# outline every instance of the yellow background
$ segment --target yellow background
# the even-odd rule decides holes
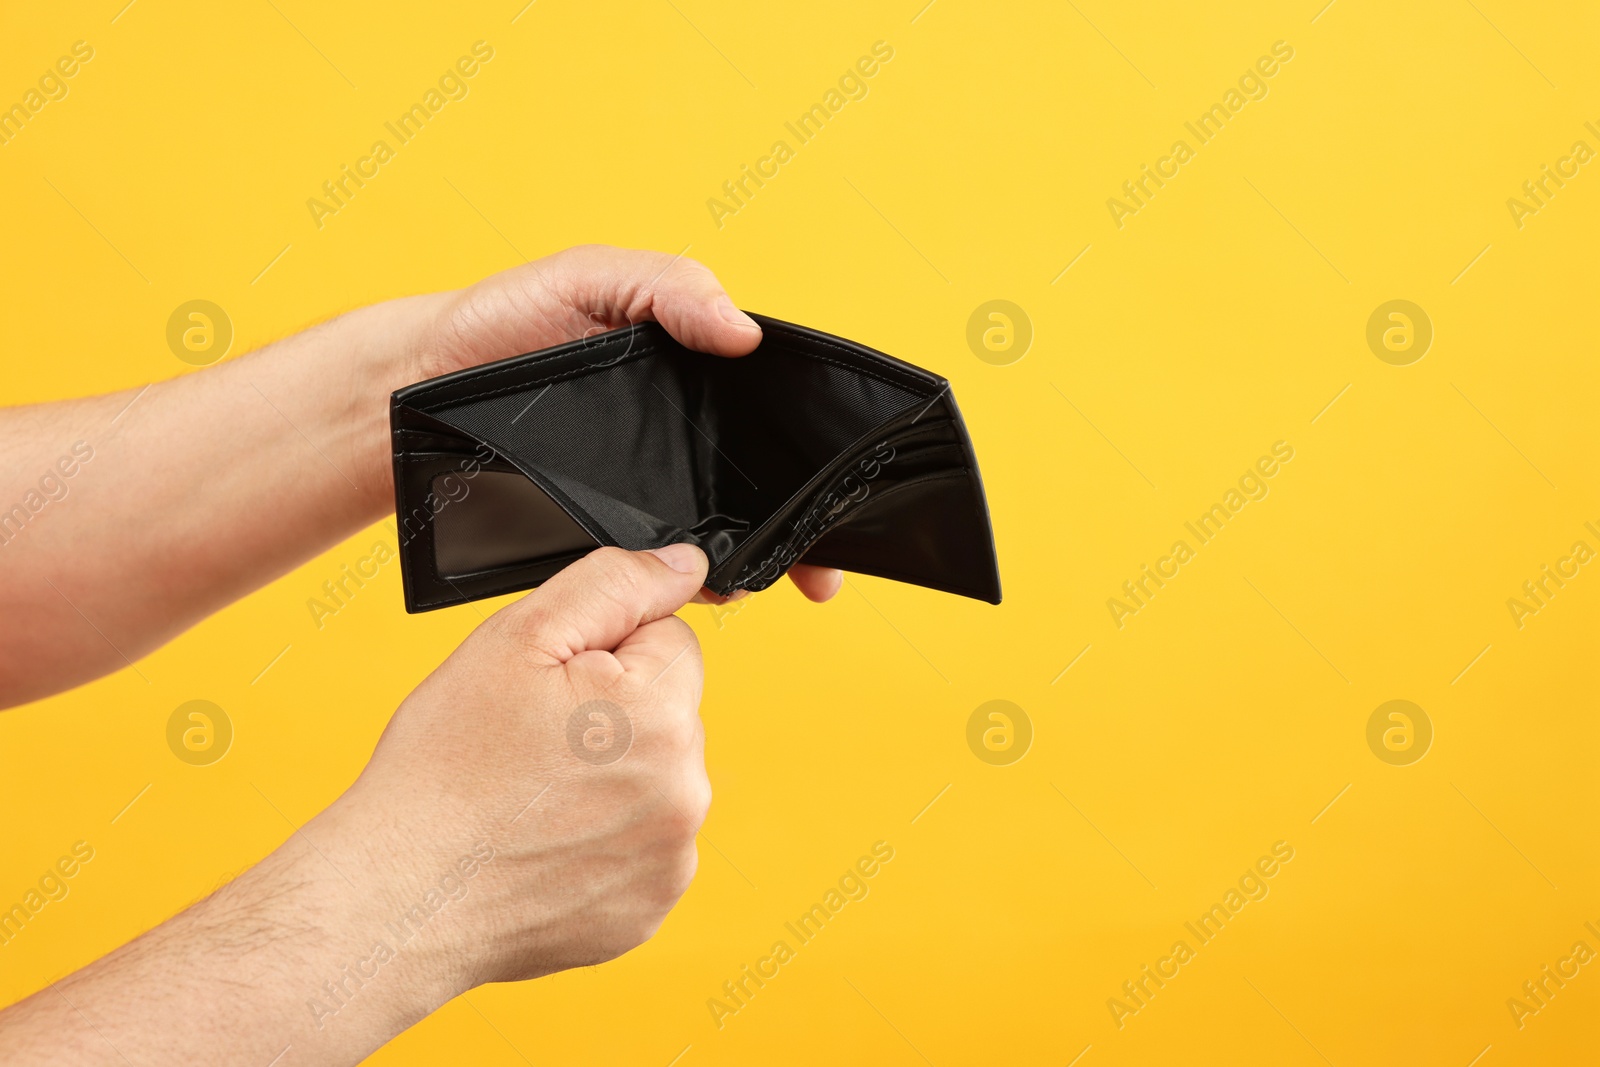
[[[1478,0],[1177,4],[811,3],[786,9],[703,0],[374,5],[109,3],[10,6],[0,18],[0,99],[14,100],[79,38],[96,56],[1,154],[4,402],[47,400],[193,373],[166,348],[166,318],[181,302],[204,297],[228,310],[238,354],[342,310],[400,294],[454,286],[576,242],[687,250],[717,271],[741,305],[860,340],[948,376],[971,427],[989,494],[1007,596],[1000,608],[866,577],[820,608],[783,587],[726,617],[686,608],[706,650],[707,757],[716,794],[696,883],[652,943],[600,969],[472,992],[390,1044],[372,1063],[1014,1063],[1537,1064],[1591,1062],[1600,1032],[1600,972],[1592,963],[1520,1031],[1504,1003],[1600,922],[1594,784],[1598,567],[1590,565],[1519,631],[1505,602],[1600,520],[1593,295],[1600,170],[1593,162],[1519,230],[1505,202],[1600,122],[1593,8]],[[127,672],[0,717],[1,896],[8,904],[78,838],[97,856],[0,957],[0,1001],[18,998],[154,925],[267,853],[352,781],[395,704],[480,620],[475,607],[405,616],[396,564],[318,631],[305,602],[385,533],[375,527],[209,620]],[[1296,849],[1270,889],[1119,1031],[1106,1004],[1279,839]],[[1279,439],[1296,449],[1270,487],[1120,631],[1105,604]],[[496,50],[469,87],[319,231],[304,204],[480,38]],[[705,1004],[879,839],[897,855],[821,935],[719,1031]],[[704,204],[881,39],[895,57],[744,209],[718,229]],[[1117,229],[1105,204],[1280,39],[1295,57],[1139,214]],[[170,711],[196,697],[224,707],[237,728],[232,751],[210,768],[181,764],[164,743]],[[1425,308],[1436,337],[1419,363],[1391,367],[1366,347],[1368,315],[1396,297]],[[991,767],[966,747],[967,717],[992,698],[1025,708],[1036,736],[1019,763]],[[1436,733],[1421,762],[1391,767],[1367,748],[1367,717],[1391,698],[1421,705]],[[1021,361],[994,367],[967,348],[967,317],[991,298],[1023,306],[1036,335]]]

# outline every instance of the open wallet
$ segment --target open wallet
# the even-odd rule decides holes
[[[417,383],[392,394],[391,417],[398,531],[407,611],[419,612],[534,587],[599,545],[641,550],[687,540],[710,558],[706,587],[723,596],[768,587],[798,561],[897,580],[998,604],[1002,595],[985,496],[971,443],[946,379],[851,341],[755,314],[764,335],[756,351],[738,359],[690,351],[655,323],[644,323]]]

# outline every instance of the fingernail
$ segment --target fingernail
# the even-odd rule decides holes
[[[694,573],[704,570],[707,566],[704,554],[697,546],[689,543],[675,543],[646,551],[660,559],[675,571],[683,573]]]
[[[741,327],[760,329],[756,322],[733,304],[730,297],[724,295],[717,301],[717,309],[722,318],[730,324]]]

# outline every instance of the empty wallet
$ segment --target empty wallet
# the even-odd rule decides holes
[[[854,342],[756,314],[764,335],[758,349],[743,358],[721,358],[686,349],[657,324],[644,323],[417,383],[392,394],[391,419],[397,521],[406,609],[418,612],[535,587],[598,545],[642,550],[682,541],[697,543],[710,559],[706,587],[723,596],[768,587],[798,561],[897,580],[998,604],[1002,594],[988,510],[972,445],[946,379]]]

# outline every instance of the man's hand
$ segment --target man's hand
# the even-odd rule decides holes
[[[403,298],[355,311],[238,359],[126,393],[0,411],[0,510],[15,504],[0,523],[6,578],[0,582],[0,616],[23,621],[0,646],[0,707],[33,700],[128,665],[209,614],[390,513],[394,504],[387,404],[392,391],[423,378],[649,320],[658,321],[682,343],[720,358],[745,355],[759,343],[760,330],[739,312],[708,269],[691,260],[654,253],[584,246],[503,272],[463,290]],[[800,565],[788,572],[807,598],[825,601],[841,587],[840,571]],[[63,493],[45,506],[38,488],[43,477]],[[52,473],[74,456],[70,485]]]
[[[688,885],[696,866],[695,836],[710,801],[698,707],[702,682],[700,651],[691,628],[671,615],[701,588],[707,562],[697,547],[676,544],[649,554],[601,548],[488,620],[400,706],[357,784],[268,858],[210,898],[105,958],[0,1014],[0,1045],[16,1063],[264,1064],[281,1055],[285,1064],[352,1064],[459,993],[485,982],[523,979],[611,959],[650,938]]]
[[[425,378],[643,322],[658,321],[684,346],[713,355],[735,357],[750,353],[762,339],[758,325],[738,309],[710,270],[693,259],[600,246],[579,246],[503,272],[448,296],[429,349],[421,352],[416,377]]]
[[[738,309],[710,269],[690,258],[601,246],[579,246],[492,276],[449,297],[414,353],[416,381],[647,321],[660,322],[677,341],[694,350],[728,358],[749,354],[761,340],[760,326]],[[843,583],[841,571],[799,563],[790,568],[788,575],[808,599],[822,603],[837,593]],[[698,601],[721,604],[726,599],[705,590]]]
[[[613,958],[649,938],[688,885],[697,865],[694,839],[712,798],[703,763],[703,730],[698,711],[703,679],[700,649],[692,628],[672,614],[694,596],[706,574],[706,557],[693,545],[679,544],[643,554],[603,547],[570,566],[533,593],[492,616],[402,704],[355,788],[342,800],[375,825],[401,804],[405,837],[421,849],[410,862],[421,872],[445,864],[481,837],[495,852],[461,908],[472,938],[459,948],[472,962],[471,983],[525,979]]]

